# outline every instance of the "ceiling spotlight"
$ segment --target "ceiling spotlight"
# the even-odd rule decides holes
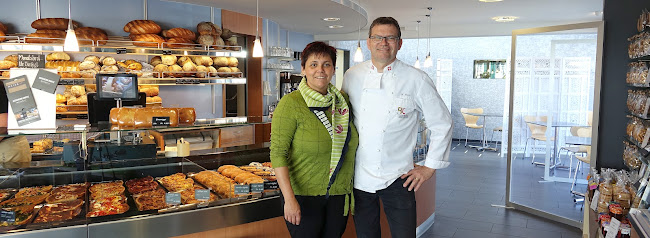
[[[511,22],[519,18],[520,17],[512,16],[498,16],[496,17],[492,17],[491,19],[497,22]]]
[[[487,3],[492,2],[499,2],[504,0],[478,0],[481,2],[489,2]]]
[[[345,26],[339,25],[332,25],[328,26],[330,29],[342,28]]]
[[[591,13],[595,16],[602,16],[603,12],[601,11],[595,11]]]
[[[323,18],[322,20],[330,22],[337,21],[341,20],[340,19],[340,18],[333,17],[329,17],[327,18]]]

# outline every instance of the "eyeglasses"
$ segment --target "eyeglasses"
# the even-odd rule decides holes
[[[375,43],[379,43],[383,41],[384,39],[388,42],[386,43],[393,43],[397,42],[397,40],[401,38],[394,36],[379,36],[375,35],[368,37]]]

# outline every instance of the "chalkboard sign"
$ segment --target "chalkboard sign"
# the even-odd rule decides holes
[[[265,182],[264,185],[265,189],[271,190],[274,189],[278,189],[279,187],[278,182],[276,181],[267,181],[269,182]]]
[[[18,67],[21,68],[45,68],[45,56],[41,54],[18,54]]]
[[[14,223],[15,221],[16,216],[15,211],[0,210],[0,221],[6,222],[9,223]]]

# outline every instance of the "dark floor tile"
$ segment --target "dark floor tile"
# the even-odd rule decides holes
[[[558,238],[562,236],[561,232],[541,230],[539,230],[515,226],[496,224],[492,227],[491,233],[501,234],[505,235],[518,236],[530,238],[543,238],[558,237]]]
[[[491,215],[483,214],[471,216],[467,215],[462,219],[469,220],[485,222],[488,222],[496,224],[508,225],[522,227],[526,227],[527,223],[527,220],[510,216],[506,216],[502,214],[500,215]]]
[[[454,235],[453,238],[512,238],[517,236],[512,236],[500,234],[489,233],[470,230],[464,229],[458,229]]]

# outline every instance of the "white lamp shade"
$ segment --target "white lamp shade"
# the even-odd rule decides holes
[[[428,55],[425,60],[423,65],[425,68],[432,67],[433,65],[433,63],[430,55]]]
[[[256,38],[254,42],[253,51],[253,57],[258,57],[256,58],[263,57],[264,57],[263,49],[260,42],[259,38]]]
[[[362,50],[360,46],[359,45],[355,53],[354,58],[354,62],[363,62],[364,59],[363,56]]]
[[[420,69],[420,64],[419,59],[416,59],[415,64],[414,62],[414,67]]]
[[[79,50],[79,46],[75,32],[73,29],[68,29],[67,32],[64,44],[64,51],[73,51],[78,52]]]

